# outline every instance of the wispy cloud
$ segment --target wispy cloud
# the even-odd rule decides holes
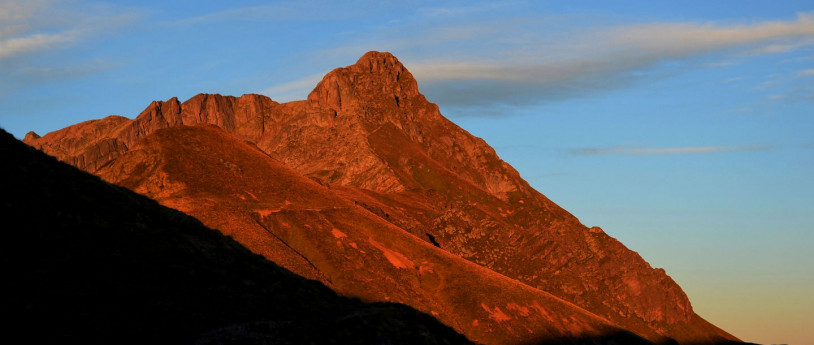
[[[814,14],[799,14],[795,20],[765,22],[746,25],[718,25],[707,23],[660,23],[625,25],[573,32],[573,36],[565,43],[558,41],[546,42],[546,38],[541,36],[526,37],[516,45],[505,46],[500,56],[478,60],[457,57],[442,60],[428,59],[408,66],[423,84],[424,88],[437,102],[452,106],[480,106],[494,104],[520,105],[577,96],[601,90],[624,87],[635,81],[650,77],[653,67],[668,61],[691,61],[706,54],[745,49],[754,54],[787,51],[814,43]],[[485,24],[480,30],[489,29]],[[528,47],[544,47],[538,49]]]
[[[744,76],[737,76],[739,77],[734,77],[721,80],[707,82],[707,84],[728,84],[745,81],[750,79],[750,77]]]
[[[814,45],[814,40],[810,39],[806,39],[794,42],[779,43],[767,44],[748,51],[744,55],[753,55],[772,54],[785,53],[789,52],[794,51],[802,47]]]
[[[10,75],[23,84],[47,82],[57,80],[75,78],[96,74],[110,70],[120,66],[119,64],[97,59],[88,64],[57,67],[26,67]]]
[[[302,19],[307,12],[303,10],[302,4],[297,7],[295,3],[287,2],[277,4],[235,8],[206,14],[173,21],[171,25],[181,25],[198,24],[210,22],[229,21],[264,20],[293,20]]]
[[[16,33],[15,32],[14,28],[20,28],[21,24],[31,18],[35,13],[48,7],[53,1],[34,0],[26,1],[0,0],[0,7],[3,11],[0,11],[0,23],[2,23],[2,29],[0,29],[0,38],[5,38],[7,35]]]
[[[720,62],[710,63],[709,63],[704,66],[712,68],[727,67],[733,65],[733,62],[731,61],[718,61]]]
[[[632,48],[639,51],[658,56],[671,57],[678,57],[711,51],[717,51],[728,48],[745,45],[770,43],[776,39],[810,38],[814,37],[814,14],[798,14],[795,21],[776,21],[766,22],[749,25],[731,25],[727,26],[699,23],[661,23],[632,25],[610,30],[605,36],[613,43],[621,44],[628,49]],[[785,43],[781,45],[769,45],[769,47],[781,46],[785,49],[791,49],[801,46],[794,43]],[[767,49],[766,53],[777,51],[781,48]]]
[[[263,21],[335,21],[356,17],[381,5],[364,1],[356,0],[343,1],[341,4],[323,0],[296,0],[294,1],[276,1],[261,5],[255,6],[230,8],[214,12],[192,17],[177,19],[165,24],[174,25],[189,25],[218,22]]]
[[[0,4],[0,39],[0,60],[20,54],[32,52],[47,48],[60,43],[74,41],[80,31],[74,28],[57,30],[55,32],[37,32],[48,27],[39,22],[41,16],[53,2],[36,0],[28,1],[18,1],[2,0]]]
[[[581,148],[569,150],[569,153],[576,155],[614,155],[618,154],[627,155],[653,155],[676,154],[695,154],[721,152],[746,151],[770,150],[772,148],[767,146],[749,145],[751,146],[713,146],[691,147],[652,148],[627,148],[623,147],[609,148]]]
[[[107,5],[88,4],[81,2],[73,2],[65,5],[63,1],[33,0],[1,0],[0,5],[0,61],[29,53],[45,51],[74,44],[94,35],[101,35],[110,31],[115,28],[132,23],[139,15],[131,11],[123,11]],[[73,6],[81,8],[76,10]]]
[[[56,34],[33,34],[22,37],[14,37],[0,41],[0,60],[20,54],[33,52],[50,48],[62,43],[74,42],[82,32],[78,30],[67,30]]]
[[[805,69],[807,70],[802,70],[797,72],[797,77],[803,77],[810,76],[814,76],[814,69]]]
[[[769,76],[769,79],[763,81],[757,85],[748,90],[754,92],[759,91],[764,91],[772,89],[778,87],[779,83],[779,76]]]
[[[515,2],[508,2],[504,1],[500,2],[496,1],[483,4],[479,4],[467,6],[456,6],[420,8],[418,12],[425,15],[443,17],[465,15],[492,10],[508,6]]]
[[[270,97],[274,100],[279,102],[283,102],[295,100],[304,100],[308,94],[318,83],[324,76],[324,74],[316,74],[304,78],[272,86],[261,90],[260,93]]]
[[[66,1],[58,0],[0,0],[0,100],[6,102],[27,88],[40,84],[61,80],[80,78],[119,67],[120,63],[97,57],[91,49],[85,50],[75,58],[54,58],[57,51],[79,47],[85,44],[92,44],[112,35],[119,33],[120,29],[136,22],[141,18],[143,11],[114,5],[77,0]]]

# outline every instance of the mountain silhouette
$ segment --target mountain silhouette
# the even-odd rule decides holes
[[[484,142],[442,116],[437,106],[422,96],[411,73],[390,53],[368,52],[353,65],[330,71],[305,100],[279,104],[262,95],[227,96],[200,94],[182,103],[177,98],[152,103],[133,120],[118,116],[84,122],[40,137],[30,132],[25,142],[59,159],[198,218],[208,226],[224,232],[254,251],[302,276],[320,281],[342,294],[369,301],[398,301],[430,314],[475,341],[490,344],[514,344],[555,339],[594,339],[627,331],[657,343],[704,344],[739,341],[694,313],[688,297],[664,270],[651,267],[642,257],[596,227],[590,228],[530,186]]]

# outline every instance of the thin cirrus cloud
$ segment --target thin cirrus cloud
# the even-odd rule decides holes
[[[745,151],[751,151],[768,150],[772,147],[753,145],[746,146],[712,146],[690,147],[647,148],[624,148],[620,147],[610,148],[582,148],[569,150],[568,152],[573,155],[654,155],[677,154],[696,154],[722,152]]]
[[[423,89],[431,98],[444,105],[462,107],[499,105],[524,105],[579,96],[599,91],[624,87],[645,78],[658,76],[650,73],[657,64],[668,61],[688,61],[712,53],[743,51],[752,55],[785,52],[814,43],[814,13],[798,14],[796,20],[763,22],[747,25],[720,25],[696,23],[659,23],[628,25],[577,32],[566,42],[550,42],[545,45],[545,51],[529,51],[528,46],[543,46],[531,41],[525,41],[515,54],[504,54],[511,57],[478,61],[469,61],[458,59],[443,61],[426,60],[408,67],[423,84]]]
[[[271,97],[276,101],[284,102],[304,99],[304,95],[315,87],[324,76],[324,74],[315,74],[310,76],[290,82],[280,84],[263,89],[260,93]]]
[[[62,43],[68,43],[76,41],[81,32],[77,30],[67,30],[62,32],[54,34],[33,34],[21,37],[13,37],[0,41],[0,60],[6,58],[15,56],[20,54],[34,52],[50,48]]]
[[[0,2],[0,51],[0,60],[26,53],[34,52],[63,43],[75,41],[81,31],[76,28],[69,28],[57,29],[57,32],[36,32],[43,29],[55,30],[39,19],[48,12],[48,7],[53,2],[36,0],[26,1],[15,1],[5,0]]]
[[[84,53],[84,61],[56,60],[37,61],[27,58],[32,55],[48,54],[54,51],[80,46],[83,42],[91,42],[137,21],[142,14],[137,10],[127,10],[109,5],[88,4],[81,1],[68,2],[52,0],[0,0],[0,81],[0,99],[12,97],[15,92],[31,86],[55,81],[82,77],[104,72],[121,66],[121,62],[111,61]]]
[[[20,85],[25,86],[30,84],[34,84],[56,80],[77,78],[107,71],[119,67],[120,64],[98,59],[83,65],[76,65],[57,67],[25,67],[10,75],[10,77]]]
[[[0,0],[0,57],[0,61],[17,57],[30,53],[46,51],[75,44],[95,35],[100,35],[133,22],[139,17],[137,11],[125,10],[111,6],[92,6],[79,2],[67,3],[63,1],[45,0]],[[82,8],[82,11],[73,9],[71,5]]]
[[[279,2],[274,4],[262,5],[250,7],[239,7],[206,14],[179,20],[175,19],[167,24],[174,25],[190,25],[214,22],[247,21],[256,21],[263,20],[284,21],[310,19],[308,14],[314,15],[314,8],[310,8],[310,2]]]
[[[230,8],[183,19],[174,18],[171,22],[167,22],[163,24],[172,26],[187,25],[193,25],[205,23],[244,21],[294,22],[299,21],[313,22],[336,21],[358,18],[368,11],[385,6],[380,4],[357,0],[350,0],[337,4],[333,2],[324,0],[289,0],[270,2],[255,6]]]
[[[814,76],[814,69],[805,69],[807,70],[798,71],[797,74],[798,77]]]
[[[469,6],[449,7],[438,7],[422,8],[418,9],[418,12],[429,16],[456,16],[494,10],[511,5],[513,3],[496,1],[483,4],[478,4]]]
[[[793,51],[805,46],[814,45],[814,40],[810,39],[805,40],[801,40],[797,42],[790,43],[786,43],[772,44],[762,46],[746,52],[744,55],[756,55],[769,54],[784,53]]]

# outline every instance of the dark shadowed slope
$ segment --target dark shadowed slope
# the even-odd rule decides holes
[[[8,133],[0,131],[0,196],[0,216],[3,222],[2,261],[5,287],[2,302],[6,323],[0,332],[4,340],[15,339],[20,343],[184,343],[321,344],[325,343],[346,344],[468,344],[467,339],[428,316],[403,305],[383,303],[367,304],[338,296],[320,283],[303,279],[252,253],[231,239],[205,227],[197,220],[123,188],[107,184],[96,177],[60,162],[16,140]]]

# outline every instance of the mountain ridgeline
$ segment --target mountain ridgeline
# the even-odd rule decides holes
[[[476,342],[488,344],[531,344],[566,339],[603,339],[616,342],[621,335],[657,343],[710,344],[739,341],[694,313],[685,293],[662,269],[653,269],[645,260],[597,227],[590,228],[531,187],[483,141],[450,122],[421,94],[411,73],[390,53],[368,52],[355,64],[329,72],[305,100],[281,104],[261,95],[228,96],[200,94],[182,103],[177,98],[153,102],[133,120],[118,116],[84,122],[45,135],[27,134],[24,142],[77,167],[199,219],[204,224],[234,238],[250,250],[306,278],[318,280],[340,294],[369,302],[388,301],[403,303],[431,315]]]

